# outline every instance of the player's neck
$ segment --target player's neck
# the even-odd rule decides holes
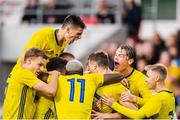
[[[155,87],[156,92],[158,92],[162,90],[166,90],[167,89],[164,83],[160,82],[162,83],[157,83],[156,88]]]
[[[104,73],[102,74],[108,73],[108,69],[103,68],[99,68],[98,73]]]
[[[123,72],[122,70],[122,74],[125,76],[128,76],[132,73],[133,69],[132,67],[130,67],[126,68]]]
[[[57,33],[56,31],[57,38],[58,40],[58,44],[61,45],[62,45],[63,41],[64,41],[65,31],[62,30],[64,29],[59,29]]]
[[[32,68],[27,64],[25,63],[21,66],[27,70],[32,72],[33,74],[33,72]]]

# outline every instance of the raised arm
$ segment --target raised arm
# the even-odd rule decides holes
[[[51,80],[49,84],[46,83],[42,81],[39,82],[33,86],[34,89],[42,93],[46,96],[48,97],[52,97],[55,96],[57,87],[57,83],[58,77],[60,73],[57,71],[54,71],[50,72],[51,76]]]

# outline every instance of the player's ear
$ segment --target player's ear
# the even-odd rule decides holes
[[[128,62],[130,65],[134,62],[134,59],[129,59]]]
[[[25,63],[30,64],[32,62],[32,58],[27,58],[25,61]]]
[[[69,33],[71,28],[70,24],[69,26],[68,24],[66,27],[66,32]]]
[[[155,79],[156,82],[160,80],[160,78],[158,74]]]

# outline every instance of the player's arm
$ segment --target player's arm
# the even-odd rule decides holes
[[[46,84],[48,79],[49,74],[45,72],[43,72],[38,75],[38,79],[39,79],[45,82]]]
[[[145,118],[146,117],[144,113],[143,114],[142,110],[137,110],[139,111],[128,109],[130,108],[127,108],[114,101],[114,98],[103,96],[102,99],[103,102],[108,105],[112,107],[110,108],[112,108],[118,112],[128,117],[129,118]]]
[[[113,113],[104,113],[98,112],[94,110],[91,112],[93,112],[92,115],[95,119],[99,119],[110,118],[122,118],[125,116],[121,116],[123,115],[117,112]],[[121,100],[121,104],[126,107],[134,110],[138,110],[138,109],[133,103],[127,102],[122,102]],[[100,100],[99,100],[99,101],[103,102]],[[100,110],[102,109],[100,108],[99,108]]]
[[[49,84],[44,83],[46,82],[41,81],[34,85],[33,88],[38,91],[42,93],[43,94],[48,97],[52,97],[55,96],[57,87],[57,82],[59,74],[59,72],[57,71],[54,71],[50,72],[50,73],[52,77],[51,80]]]
[[[122,105],[130,109],[134,110],[138,110],[138,106],[137,108],[133,103],[129,102],[121,102]]]
[[[111,107],[115,110],[124,115],[128,117],[129,118],[145,118],[146,117],[144,113],[142,111],[138,110],[138,111],[127,108],[121,105],[116,102],[114,102]]]
[[[104,81],[103,85],[106,85],[115,83],[119,82],[124,79],[124,76],[121,74],[104,74]]]

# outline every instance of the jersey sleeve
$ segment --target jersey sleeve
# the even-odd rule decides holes
[[[118,112],[128,117],[129,118],[137,118],[135,119],[140,118],[145,118],[145,116],[143,112],[139,110],[140,111],[132,110],[123,106],[116,102],[114,102],[111,107]]]
[[[139,88],[139,92],[141,97],[137,97],[137,104],[141,106],[143,106],[145,103],[151,96],[152,95],[150,91],[147,86],[147,85],[146,81],[145,83],[146,77],[142,75],[138,81],[137,87]]]
[[[29,73],[25,73],[27,74],[23,74],[23,76],[21,78],[17,79],[17,81],[30,87],[31,88],[36,84],[41,81],[35,76],[36,75]]]
[[[157,114],[158,114],[161,108],[162,102],[161,103],[161,98],[160,98],[157,96],[153,96],[153,97],[149,99],[146,103],[140,110],[144,113],[147,118],[148,118]]]

